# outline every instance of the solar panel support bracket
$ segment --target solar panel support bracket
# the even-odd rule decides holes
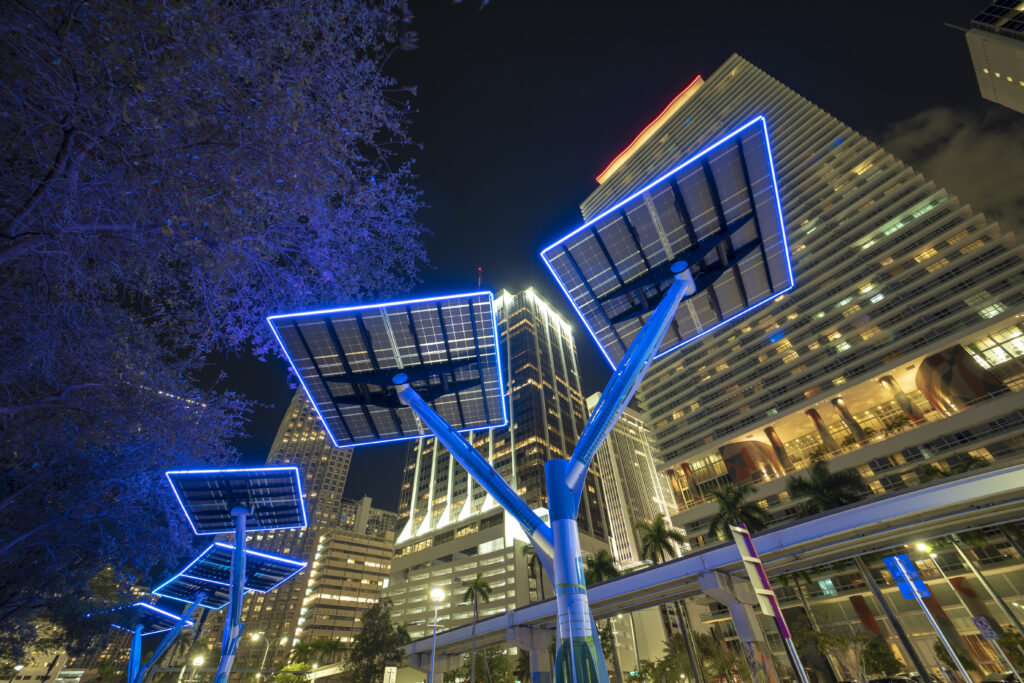
[[[672,263],[673,280],[661,300],[629,347],[623,359],[616,368],[585,426],[566,469],[566,484],[573,492],[575,509],[578,509],[587,472],[596,452],[618,420],[639,386],[656,354],[682,300],[696,291],[696,286],[688,264],[684,260]]]
[[[200,592],[195,599],[182,614],[179,621],[170,629],[150,656],[144,665],[138,668],[134,676],[129,676],[128,683],[144,683],[148,672],[154,664],[158,661],[177,638],[185,626],[189,624],[189,620],[194,611],[206,597],[206,592]]]

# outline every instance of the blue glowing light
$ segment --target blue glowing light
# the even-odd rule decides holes
[[[247,521],[247,530],[256,531],[267,531],[308,527],[308,522],[301,482],[302,478],[298,467],[292,466],[277,467],[205,469],[168,471],[165,475],[178,502],[185,514],[187,520],[195,535],[213,535],[234,532],[234,525],[231,521],[231,508],[235,503],[225,497],[220,501],[221,509],[217,510],[223,518],[221,525],[212,530],[199,531],[193,517],[194,513],[186,503],[181,494],[176,477],[193,477],[214,480],[223,475],[244,475],[253,480],[263,477],[288,473],[297,493],[296,504],[301,517],[301,523],[289,524],[260,524],[260,491],[252,491],[254,499],[244,502],[254,506],[253,513]],[[274,505],[281,506],[281,499],[276,499]],[[208,488],[204,493],[211,493]],[[209,514],[208,508],[205,513]]]
[[[482,290],[404,300],[372,303],[321,309],[303,312],[271,315],[266,318],[273,334],[289,363],[292,372],[297,379],[334,448],[347,448],[383,444],[431,437],[428,433],[340,443],[314,396],[306,379],[300,371],[293,355],[279,333],[277,323],[294,319],[368,311],[383,311],[387,309],[461,299],[471,300],[478,297],[486,297],[491,311],[495,363],[498,379],[498,399],[501,409],[501,421],[467,427],[457,430],[462,433],[481,431],[506,427],[509,422],[501,365],[501,348],[493,295],[492,291]],[[481,384],[481,395],[484,402],[489,399]],[[402,368],[395,368],[396,373]]]
[[[144,629],[141,635],[146,636],[163,633],[172,629],[176,623],[182,621],[182,617],[167,611],[161,609],[149,603],[143,602],[137,602],[129,606],[121,609],[128,609],[132,608],[142,611],[142,621],[146,620],[147,613],[153,625],[153,630],[148,630]],[[133,633],[134,629],[116,624],[110,624],[115,628]],[[195,623],[191,620],[185,620],[185,627],[192,627]]]
[[[307,562],[250,549],[246,549],[246,576],[243,592],[269,593],[296,575],[308,566]],[[172,584],[190,581],[197,587],[209,586],[207,599],[201,603],[203,607],[216,610],[223,608],[224,604],[215,604],[207,601],[211,594],[220,587],[230,588],[230,576],[225,576],[223,580],[202,576],[200,570],[204,563],[208,562],[216,549],[226,551],[229,557],[234,550],[234,546],[221,542],[214,542],[176,574],[153,590],[152,593],[161,597],[190,604],[191,600],[172,594],[168,588]],[[267,578],[271,571],[278,571],[281,577],[276,583],[264,585],[250,585],[252,579]],[[220,565],[211,566],[206,564],[207,574],[211,570],[218,569]]]
[[[659,351],[655,356],[655,361],[729,324],[734,320],[776,300],[795,286],[792,264],[779,193],[777,178],[767,125],[764,116],[757,116],[711,145],[699,151],[633,193],[543,249],[540,254],[543,262],[556,281],[604,357],[614,370],[616,363],[579,307],[575,298],[571,296],[562,279],[555,269],[549,253],[611,214],[620,211],[623,207],[692,164],[697,163],[716,149],[735,139],[753,126],[758,126],[762,129],[783,254],[785,259],[786,282],[784,287],[762,299],[668,348]]]

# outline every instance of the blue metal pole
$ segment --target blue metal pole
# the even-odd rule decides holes
[[[554,545],[551,529],[540,518],[510,487],[496,470],[487,461],[464,437],[430,407],[408,383],[407,375],[399,374],[394,377],[395,387],[399,397],[428,427],[453,456],[486,491],[510,514],[517,520],[530,540],[549,555],[553,553]]]
[[[206,598],[206,593],[200,592],[195,599],[188,607],[182,615],[180,620],[166,634],[145,664],[140,667],[133,678],[129,678],[129,683],[141,683],[144,681],[149,669],[153,666],[166,651],[176,639],[187,623],[189,618],[202,601]]]
[[[244,626],[241,622],[241,610],[244,592],[246,565],[245,547],[246,521],[249,510],[244,507],[237,507],[231,511],[236,523],[234,543],[230,572],[230,596],[222,640],[222,654],[213,683],[226,683],[241,639]]]
[[[143,626],[139,624],[135,626],[132,638],[128,666],[128,682],[133,683],[137,677],[141,659],[142,635]]]
[[[587,423],[570,459],[565,479],[574,496],[574,510],[578,508],[588,468],[596,452],[618,420],[626,406],[632,398],[646,373],[675,315],[678,306],[683,297],[693,293],[696,289],[692,276],[685,262],[678,262],[671,267],[675,275],[666,293],[629,347],[623,359],[616,368]]]
[[[551,459],[544,464],[551,524],[555,542],[554,565],[554,586],[558,609],[558,626],[555,662],[555,683],[587,683],[608,680],[606,672],[603,678],[599,677],[599,663],[602,659],[598,636],[594,629],[587,597],[573,494],[565,482],[568,462],[562,459]]]

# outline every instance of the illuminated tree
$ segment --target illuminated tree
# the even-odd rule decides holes
[[[41,0],[0,6],[0,282],[0,569],[6,578],[0,593],[0,658],[18,656],[39,616],[74,629],[96,595],[88,582],[105,568],[115,572],[113,602],[153,568],[178,562],[191,540],[160,476],[169,467],[229,462],[235,455],[227,444],[240,432],[247,405],[216,382],[207,366],[213,353],[268,353],[273,347],[264,318],[270,313],[386,295],[410,287],[423,252],[405,131],[408,94],[383,73],[389,54],[411,43],[404,0],[351,0],[164,2]]]

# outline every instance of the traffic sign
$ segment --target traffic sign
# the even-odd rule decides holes
[[[977,616],[972,619],[974,624],[984,639],[991,640],[998,640],[998,635],[986,617],[982,616]]]
[[[919,574],[915,566],[908,556],[903,554],[882,558],[885,564],[901,593],[904,598],[910,600],[915,599],[915,588],[918,596],[925,598],[932,595],[924,582],[919,579]],[[907,568],[905,573],[900,566]]]

